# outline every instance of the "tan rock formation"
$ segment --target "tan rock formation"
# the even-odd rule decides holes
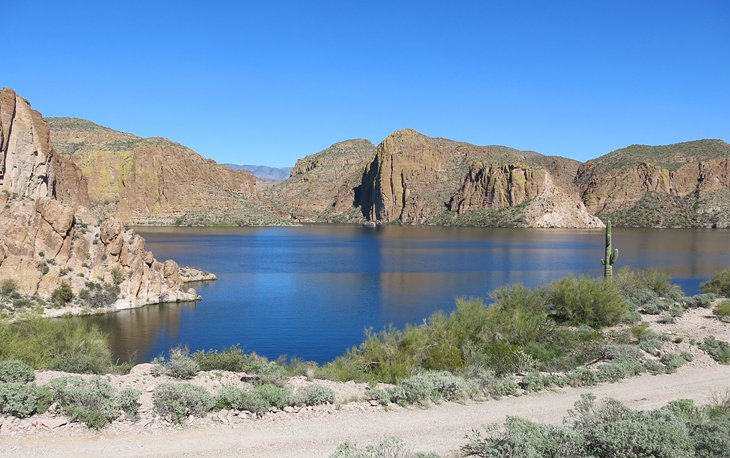
[[[48,299],[61,282],[67,282],[77,294],[93,285],[106,285],[111,290],[119,290],[115,304],[104,304],[117,309],[162,302],[196,300],[195,290],[183,290],[178,267],[173,261],[158,262],[144,247],[144,240],[132,231],[126,231],[119,221],[112,218],[99,225],[95,216],[86,207],[77,204],[87,199],[84,178],[77,168],[55,154],[48,141],[48,130],[40,114],[30,109],[29,104],[9,89],[0,91],[0,114],[2,137],[2,174],[0,200],[0,279],[14,279],[20,293]]]
[[[431,138],[409,129],[392,133],[377,148],[377,154],[363,176],[360,204],[363,212],[371,221],[413,224],[455,224],[486,225],[503,224],[494,220],[495,212],[507,209],[512,213],[506,225],[538,227],[602,227],[602,223],[586,211],[572,182],[578,163],[569,159],[543,156],[537,153],[496,146],[478,146],[437,138]]]
[[[257,180],[251,173],[241,170],[234,170],[203,157],[187,147],[163,138],[144,138],[103,127],[82,119],[72,118],[49,118],[52,143],[87,176],[91,207],[101,216],[113,215],[125,222],[137,224],[180,224],[193,225],[219,223],[259,225],[264,224],[282,224],[286,222],[260,206],[256,199]]]
[[[632,145],[583,164],[578,171],[575,181],[581,191],[583,201],[589,210],[624,226],[673,227],[730,227],[730,145],[720,140],[701,140],[664,146]]]
[[[274,185],[262,194],[273,208],[298,221],[343,222],[352,222],[365,221],[362,215],[355,206],[355,190],[359,187],[364,170],[375,154],[375,147],[369,140],[355,139],[337,143],[322,151],[298,160],[288,179]]]

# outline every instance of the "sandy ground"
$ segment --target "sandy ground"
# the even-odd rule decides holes
[[[99,433],[77,423],[46,427],[44,421],[54,421],[59,418],[49,414],[22,420],[0,418],[0,457],[43,456],[105,457],[128,456],[329,456],[342,442],[349,441],[364,445],[376,443],[385,437],[394,435],[403,438],[410,450],[455,455],[470,431],[487,423],[503,422],[508,415],[515,415],[541,422],[558,424],[583,393],[592,393],[600,398],[613,397],[634,408],[646,409],[657,408],[674,399],[688,398],[703,403],[710,401],[713,394],[730,392],[730,366],[719,365],[692,343],[712,334],[725,341],[730,340],[730,325],[715,319],[707,308],[687,311],[675,324],[657,324],[657,317],[644,317],[657,332],[679,338],[680,342],[666,342],[662,351],[690,351],[696,358],[674,374],[653,376],[648,374],[611,384],[580,388],[565,388],[528,395],[468,404],[445,403],[428,409],[372,406],[362,399],[363,384],[316,381],[337,391],[338,404],[268,414],[258,419],[235,412],[217,412],[202,418],[191,418],[184,427],[174,426],[157,418],[151,410],[151,392],[154,385],[165,380],[150,376],[151,365],[139,365],[127,376],[110,376],[109,380],[117,388],[132,386],[142,390],[142,419],[138,422],[116,421]],[[214,392],[225,384],[242,385],[237,374],[224,372],[200,373],[192,382]],[[37,381],[42,384],[62,373],[37,372]],[[291,380],[295,387],[309,384],[304,377]]]
[[[443,454],[454,453],[465,441],[466,434],[486,423],[501,422],[510,414],[541,422],[558,423],[583,393],[592,393],[600,398],[613,397],[635,408],[646,409],[657,408],[674,399],[688,398],[707,403],[713,394],[730,389],[730,366],[717,366],[705,368],[691,367],[681,368],[676,374],[655,376],[645,375],[617,383],[585,388],[568,388],[525,396],[464,405],[448,403],[427,409],[412,408],[395,411],[339,412],[317,418],[280,418],[275,421],[260,421],[231,426],[192,428],[133,434],[94,433],[73,437],[59,435],[46,437],[41,441],[34,437],[0,438],[0,456],[65,456],[82,457],[151,456],[237,456],[283,457],[290,456],[312,457],[329,456],[343,441],[354,441],[362,444],[375,443],[384,437],[394,435],[402,437],[410,448],[417,451],[433,451]]]

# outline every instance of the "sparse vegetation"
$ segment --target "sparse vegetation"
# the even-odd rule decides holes
[[[720,296],[726,297],[730,297],[730,269],[726,269],[717,273],[709,280],[701,285],[701,290],[705,293],[713,293]]]
[[[153,403],[157,413],[175,423],[182,423],[189,415],[202,416],[214,407],[215,403],[214,399],[208,391],[203,388],[186,383],[161,383],[153,390]]]
[[[595,456],[709,457],[724,456],[730,448],[730,412],[714,406],[697,407],[690,399],[675,401],[660,409],[649,411],[635,411],[610,398],[597,404],[593,395],[584,395],[564,421],[565,426],[542,425],[517,417],[509,417],[503,429],[493,424],[469,435],[461,451],[468,456],[491,457],[522,456],[553,456],[572,457]]]
[[[84,422],[89,428],[99,429],[105,426],[120,415],[121,409],[120,401],[112,386],[105,380],[99,377],[94,377],[85,380],[78,376],[54,378],[48,385],[52,392],[54,401],[58,403],[62,410],[73,421],[78,420]]]
[[[730,300],[725,300],[713,308],[713,313],[721,320],[726,322],[730,322]]]
[[[71,302],[74,298],[74,294],[72,288],[66,281],[62,281],[58,287],[54,290],[51,296],[51,300],[56,306],[61,307],[66,305]]]

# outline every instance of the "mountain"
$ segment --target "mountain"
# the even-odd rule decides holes
[[[280,168],[257,165],[248,165],[222,164],[234,170],[244,170],[250,172],[258,179],[266,181],[273,181],[275,182],[284,180],[289,177],[293,167],[280,167]]]
[[[356,190],[361,185],[362,175],[368,163],[374,158],[376,148],[369,140],[355,139],[337,143],[322,151],[298,160],[293,169],[289,178],[272,186],[261,194],[263,198],[283,214],[297,221],[340,222],[364,222],[365,218],[356,206]]]
[[[89,201],[85,178],[68,158],[62,156],[52,147],[48,127],[40,114],[31,108],[28,102],[8,88],[0,90],[0,280],[12,279],[19,294],[39,297],[25,303],[21,300],[3,304],[3,314],[8,311],[14,312],[36,303],[46,304],[62,282],[67,284],[79,302],[74,303],[76,309],[112,305],[116,310],[152,303],[196,300],[198,294],[192,289],[184,290],[178,266],[174,261],[159,262],[145,247],[145,240],[131,231],[126,230],[116,217],[101,221],[82,204]],[[102,295],[104,301],[91,300]]]
[[[266,225],[288,224],[284,220],[258,204],[256,197],[256,178],[247,171],[235,171],[210,159],[206,159],[194,151],[182,145],[161,137],[145,138],[103,127],[86,120],[75,118],[47,118],[53,146],[82,172],[88,182],[89,205],[101,216],[115,215],[124,222],[136,224],[177,224],[190,225],[213,224]]]
[[[379,144],[375,155],[365,169],[357,194],[356,203],[367,220],[383,223],[530,227],[603,227],[602,222],[587,212],[581,201],[573,179],[580,164],[576,161],[559,157],[550,157],[529,151],[521,151],[501,146],[478,146],[446,139],[428,137],[409,128],[392,133]]]
[[[582,198],[588,210],[605,220],[610,219],[618,226],[643,227],[730,227],[730,145],[721,140],[700,140],[661,146],[633,145],[610,153],[581,165],[574,180],[581,192]]]

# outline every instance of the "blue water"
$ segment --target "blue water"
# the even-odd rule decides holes
[[[217,348],[240,344],[244,349],[275,358],[283,354],[324,363],[361,341],[366,326],[379,330],[391,323],[402,328],[407,323],[419,323],[436,310],[453,310],[456,296],[488,297],[488,292],[506,283],[544,284],[571,273],[602,276],[603,231],[418,227],[383,227],[375,229],[356,226],[311,225],[286,228],[137,228],[158,259],[171,259],[216,273],[218,281],[193,285],[204,298],[196,304],[168,304],[85,318],[100,324],[111,336],[113,351],[121,359],[149,360],[178,344],[188,345],[191,350]],[[622,251],[617,266],[654,267],[669,272],[688,294],[697,293],[699,284],[716,271],[730,265],[730,232],[707,230],[670,230],[614,229],[614,244]]]

